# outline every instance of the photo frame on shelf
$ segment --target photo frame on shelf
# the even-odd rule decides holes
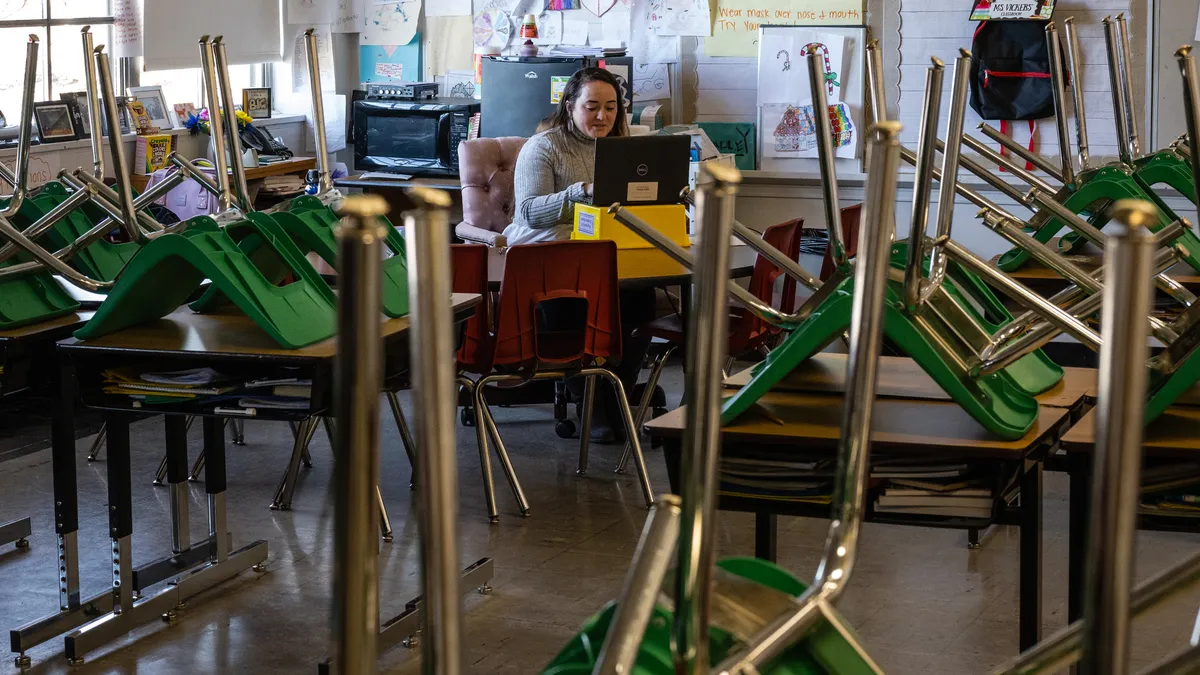
[[[72,104],[72,113],[76,120],[80,138],[90,138],[91,134],[91,124],[86,92],[65,92],[60,94],[60,100]]]
[[[129,95],[143,104],[152,124],[160,129],[171,129],[176,126],[172,118],[172,109],[166,102],[162,87],[158,85],[141,87],[132,87],[128,89]]]
[[[264,87],[257,87],[255,88],[244,88],[242,91],[242,109],[253,119],[267,119],[271,118],[272,101],[272,92],[270,88]]]
[[[41,143],[53,143],[77,140],[80,135],[72,111],[72,105],[65,101],[44,101],[34,103],[34,117]]]

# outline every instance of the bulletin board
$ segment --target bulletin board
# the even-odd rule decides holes
[[[767,171],[814,173],[820,170],[812,137],[813,113],[808,81],[807,49],[821,56],[826,65],[826,86],[835,92],[826,91],[835,138],[836,168],[842,176],[862,173],[862,134],[865,129],[865,51],[868,29],[864,26],[806,26],[760,26],[758,72],[760,85],[757,94],[758,146],[758,168]],[[820,42],[826,36],[835,36],[841,40],[836,47],[825,48]],[[796,46],[783,49],[779,46],[785,43]]]

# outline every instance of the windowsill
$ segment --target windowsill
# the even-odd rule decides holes
[[[51,152],[90,148],[91,139],[80,139],[70,141],[32,145],[30,149],[31,155],[42,154]],[[304,115],[278,115],[268,119],[256,120],[256,124],[260,126],[272,126],[281,124],[302,123],[307,119]],[[161,131],[157,135],[185,136],[191,134],[187,128],[174,128]],[[15,155],[17,147],[13,146],[0,148],[0,156]],[[131,142],[137,139],[137,134],[122,134],[122,142]],[[103,142],[107,144],[107,136]]]

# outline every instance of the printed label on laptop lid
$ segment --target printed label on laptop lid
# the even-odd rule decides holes
[[[594,236],[595,232],[595,216],[591,213],[583,212],[578,215],[578,230],[581,235]]]
[[[627,186],[627,202],[637,202],[658,201],[658,182],[630,182]]]

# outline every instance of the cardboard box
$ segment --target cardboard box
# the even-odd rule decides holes
[[[653,248],[653,245],[619,222],[608,211],[608,207],[604,207],[576,204],[574,215],[575,220],[571,238],[575,240],[613,240],[619,249]],[[665,205],[632,206],[625,209],[648,223],[674,242],[684,247],[691,246],[687,231],[687,219],[684,206],[676,204]]]

